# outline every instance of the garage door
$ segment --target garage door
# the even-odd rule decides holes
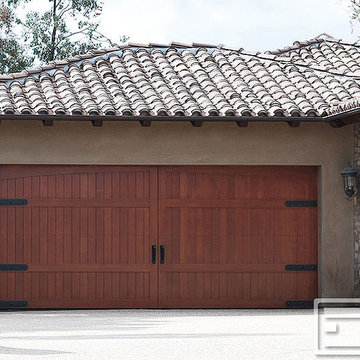
[[[0,307],[57,308],[127,308],[288,307],[307,307],[317,294],[317,169],[312,167],[196,166],[1,166],[0,171]]]
[[[0,271],[0,300],[5,301],[2,306],[8,306],[8,301],[25,300],[31,308],[154,307],[157,303],[157,272],[149,260],[151,244],[157,242],[157,169],[146,167],[64,167],[46,166],[10,167],[2,166],[0,172],[0,193],[2,199],[26,199],[27,205],[0,206],[0,264],[25,264],[29,269],[25,271]]]
[[[306,302],[315,298],[317,294],[317,233],[317,169],[310,167],[201,167],[160,167],[159,195],[160,199],[159,236],[165,255],[164,264],[159,267],[160,274],[159,283],[160,305],[164,307],[280,307],[304,307],[312,304]]]

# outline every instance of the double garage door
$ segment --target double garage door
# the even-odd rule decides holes
[[[317,294],[317,171],[314,167],[248,166],[0,166],[0,307],[59,308],[275,308],[308,306]]]

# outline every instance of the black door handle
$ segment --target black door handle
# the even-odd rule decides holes
[[[165,260],[165,247],[166,246],[162,245],[160,247],[160,263],[163,264],[164,264]]]
[[[156,264],[156,245],[152,245],[152,264]]]

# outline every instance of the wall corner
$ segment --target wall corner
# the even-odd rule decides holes
[[[354,239],[354,286],[353,297],[360,297],[360,199],[359,195],[353,199],[353,217]],[[354,144],[354,167],[360,171],[360,123],[358,122],[353,124]]]

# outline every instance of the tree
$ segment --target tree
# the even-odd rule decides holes
[[[348,1],[350,5],[350,9],[352,13],[352,20],[360,21],[360,0],[348,0]]]
[[[9,7],[5,6],[5,4],[0,4],[0,73],[4,73],[21,71],[25,68],[30,66],[33,62],[33,57],[24,54],[24,48],[20,44],[16,36],[12,30],[13,25],[15,20],[14,14]]]
[[[8,38],[11,43],[1,47],[0,63],[3,57],[9,60],[9,65],[4,67],[5,71],[12,71],[16,62],[16,68],[31,64],[35,61],[42,63],[64,58],[86,52],[92,49],[108,46],[115,46],[114,42],[99,31],[99,23],[103,8],[103,3],[98,0],[48,0],[49,8],[45,11],[28,11],[24,17],[19,16],[16,10],[22,4],[31,3],[33,0],[5,0],[2,6],[4,10],[4,19],[3,28],[7,28],[5,37],[1,37],[2,41]],[[14,34],[14,29],[21,29],[23,44],[19,42]],[[126,36],[121,36],[119,41],[124,42],[128,39]],[[22,45],[28,50],[24,54]]]

